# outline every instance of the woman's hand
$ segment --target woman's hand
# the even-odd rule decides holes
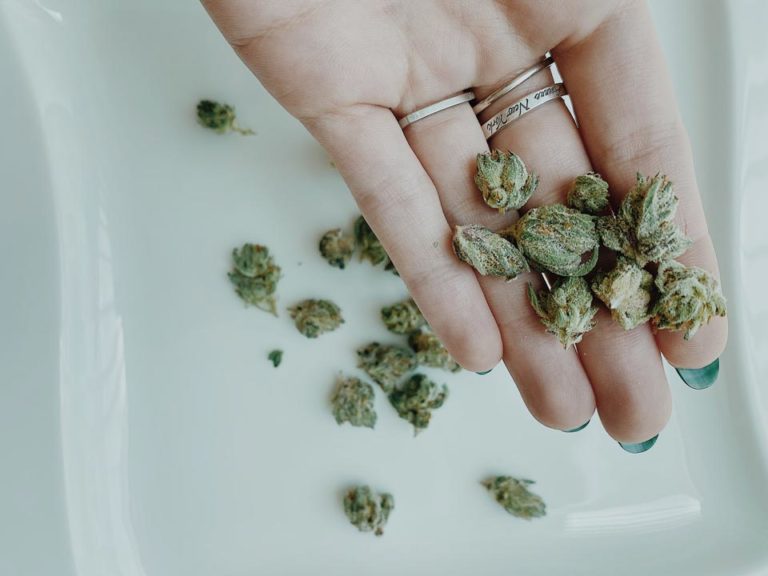
[[[717,273],[717,262],[700,201],[689,145],[647,7],[640,1],[583,0],[565,3],[536,0],[478,1],[204,0],[204,5],[235,50],[275,98],[310,130],[329,153],[433,329],[462,366],[475,371],[490,370],[502,357],[533,416],[547,426],[567,431],[588,422],[596,407],[607,432],[622,443],[640,443],[653,437],[665,426],[671,411],[670,394],[661,362],[661,353],[676,367],[700,368],[719,357],[727,338],[727,321],[718,317],[686,343],[680,333],[662,332],[654,335],[648,325],[624,332],[602,308],[597,325],[575,349],[563,350],[557,339],[545,332],[526,299],[526,283],[543,284],[535,273],[508,284],[500,279],[479,277],[451,253],[451,229],[455,223],[481,223],[497,229],[516,217],[496,214],[484,204],[472,181],[476,154],[492,148],[515,151],[542,180],[529,206],[562,202],[572,178],[590,170],[598,171],[611,185],[614,205],[631,188],[637,171],[652,175],[660,171],[670,176],[680,201],[677,220],[694,244],[679,261]],[[534,63],[548,51],[553,55],[571,96],[579,124],[578,128],[561,100],[527,114],[487,142],[469,103],[450,108],[400,130],[396,118],[471,87],[480,99],[507,79]],[[493,106],[494,110],[522,95],[553,82],[548,73],[540,73]]]

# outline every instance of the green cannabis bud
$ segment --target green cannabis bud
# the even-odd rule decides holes
[[[532,307],[549,333],[554,334],[565,348],[580,342],[584,334],[593,328],[597,322],[593,319],[598,310],[593,304],[593,298],[586,281],[579,277],[559,278],[553,285],[551,291],[542,290],[537,293],[530,282],[528,286],[528,294]]]
[[[534,481],[526,479],[519,479],[509,476],[498,476],[482,482],[498,503],[511,515],[528,520],[532,518],[543,517],[546,513],[546,505],[542,498],[528,490],[528,486],[533,485]]]
[[[268,353],[268,358],[272,363],[275,368],[281,364],[283,355],[283,350],[275,349]]]
[[[280,267],[276,265],[267,247],[261,245],[245,243],[240,249],[235,248],[232,253],[233,263],[233,269],[228,276],[238,295],[246,304],[277,315],[275,293],[281,273]]]
[[[351,524],[358,528],[362,532],[373,532],[377,536],[381,536],[390,514],[394,507],[394,499],[392,495],[387,493],[377,494],[368,486],[358,486],[348,490],[344,497],[343,505],[344,511]]]
[[[596,265],[599,251],[599,240],[593,216],[584,214],[560,204],[551,204],[532,209],[525,214],[510,228],[502,232],[503,236],[511,235],[516,240],[518,248],[530,262],[543,270],[562,276],[582,276],[590,272]]]
[[[521,252],[507,239],[480,225],[456,225],[453,240],[453,248],[458,258],[471,266],[483,276],[494,276],[503,277],[509,280],[513,279],[521,273],[529,271],[528,263]]]
[[[608,183],[603,180],[599,174],[590,171],[589,173],[576,177],[567,195],[567,202],[568,206],[581,212],[591,214],[599,214],[608,208],[609,204],[609,188]]]
[[[461,367],[453,358],[435,334],[428,330],[411,332],[408,338],[409,345],[416,355],[416,360],[419,365],[441,369],[452,372],[457,372],[461,371]]]
[[[328,300],[313,299],[309,299],[301,302],[288,309],[291,317],[294,321],[298,331],[308,338],[315,338],[324,333],[333,331],[339,327],[345,321],[342,317],[340,308],[334,303]]]
[[[397,334],[408,334],[426,325],[426,321],[414,301],[410,298],[401,302],[381,308],[381,315],[383,322],[388,330]]]
[[[330,265],[337,268],[344,269],[346,265],[351,259],[355,249],[355,239],[352,235],[348,234],[337,228],[329,231],[324,234],[320,240],[319,245],[319,250],[323,258],[327,260]]]
[[[721,292],[718,281],[708,272],[697,267],[687,267],[675,261],[670,260],[661,263],[658,268],[655,284],[659,295],[652,311],[654,328],[670,330],[684,330],[684,340],[690,340],[701,326],[706,325],[713,317],[726,315],[726,302]]]
[[[232,106],[209,100],[201,100],[197,105],[197,118],[199,123],[203,126],[221,134],[232,131],[237,132],[243,135],[250,135],[254,134],[253,130],[241,128],[237,124],[235,110]]]
[[[405,348],[374,342],[357,350],[358,362],[358,367],[367,373],[369,377],[382,387],[385,393],[390,393],[401,379],[407,374],[415,369],[417,364],[414,353]]]
[[[652,297],[653,278],[651,274],[637,265],[631,260],[622,256],[618,256],[615,267],[607,272],[600,272],[592,280],[591,286],[593,293],[611,310],[612,318],[626,330],[630,330],[650,319],[650,305]]]
[[[446,386],[437,384],[423,374],[414,374],[400,386],[394,389],[389,395],[390,402],[400,417],[411,423],[414,427],[415,434],[426,428],[431,420],[432,411],[441,407],[444,403],[448,395],[448,390]]]
[[[674,258],[685,252],[691,242],[674,222],[678,200],[667,177],[659,174],[650,179],[637,173],[637,183],[622,202],[616,216],[605,216],[598,219],[598,229],[604,245],[635,260],[640,267],[645,266],[649,262],[660,262]]]
[[[477,154],[477,170],[474,180],[488,206],[498,209],[500,213],[521,208],[530,198],[537,188],[539,179],[535,173],[528,173],[524,162],[515,154],[511,152],[505,153],[499,150]]]
[[[332,404],[332,413],[338,425],[349,422],[352,426],[374,428],[377,420],[374,404],[374,389],[372,385],[354,377],[340,378],[331,400]]]
[[[380,264],[389,262],[389,258],[384,248],[375,234],[362,215],[354,222],[354,234],[357,246],[360,251],[360,260],[368,260],[372,265],[376,266]]]

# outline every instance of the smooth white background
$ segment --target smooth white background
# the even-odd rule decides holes
[[[344,272],[329,267],[316,255],[315,242],[325,229],[350,223],[356,212],[345,186],[320,147],[261,89],[195,2],[1,0],[0,10],[0,258],[0,575],[109,576],[307,574],[688,574],[705,575],[768,574],[766,470],[766,309],[763,286],[767,279],[768,148],[767,144],[768,51],[764,39],[768,10],[763,2],[655,2],[654,7],[695,152],[705,206],[721,262],[732,328],[719,383],[705,393],[690,390],[670,371],[676,407],[673,419],[652,451],[639,456],[623,453],[594,420],[582,433],[567,435],[540,427],[527,413],[503,366],[486,376],[433,374],[449,384],[452,396],[417,439],[378,395],[379,423],[375,431],[338,427],[328,413],[328,399],[338,371],[354,372],[354,348],[371,340],[395,341],[378,322],[378,308],[406,295],[399,278],[356,262]],[[241,306],[226,280],[230,249],[247,240],[270,245],[285,273],[280,285],[280,319]],[[340,511],[340,492],[357,481],[394,492],[397,504],[384,538],[356,533]],[[548,517],[529,523],[507,516],[477,483],[493,472],[531,477],[548,504]],[[333,297],[348,318],[342,329],[312,342],[297,335],[283,308],[304,297]],[[218,137],[194,124],[194,105],[202,96],[232,102],[256,137]],[[284,364],[276,371],[264,358],[273,346],[285,349]]]

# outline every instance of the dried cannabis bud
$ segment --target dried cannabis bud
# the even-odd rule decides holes
[[[415,355],[410,350],[396,346],[386,345],[374,342],[357,350],[358,360],[358,367],[364,371],[377,383],[381,386],[385,393],[390,393],[405,375],[415,369],[417,365]]]
[[[319,250],[323,258],[327,260],[330,265],[338,268],[343,269],[350,260],[355,250],[355,238],[351,235],[345,233],[339,228],[326,232],[322,237],[319,243]]]
[[[237,132],[243,135],[250,135],[255,134],[253,130],[241,128],[237,124],[235,110],[232,106],[209,100],[201,100],[197,105],[197,118],[199,123],[203,126],[221,134],[231,131]]]
[[[684,339],[689,340],[701,326],[706,325],[713,316],[726,316],[726,302],[721,292],[718,281],[706,271],[697,267],[687,267],[675,261],[670,260],[659,265],[655,283],[659,293],[659,297],[652,311],[654,328],[672,330],[685,330]]]
[[[507,239],[480,225],[456,225],[453,240],[454,251],[459,259],[475,268],[481,275],[505,277],[508,281],[520,274],[529,271],[529,267],[522,253]]]
[[[238,295],[247,305],[252,305],[260,309],[277,315],[275,293],[280,276],[281,270],[274,262],[267,247],[261,245],[245,243],[240,249],[235,248],[232,253],[234,267],[228,276]]]
[[[529,174],[523,161],[515,154],[511,152],[505,153],[499,150],[495,150],[491,152],[477,154],[477,171],[475,177],[475,182],[478,188],[482,192],[483,198],[488,206],[498,209],[500,213],[521,208],[531,197],[538,185],[538,176],[534,173]]]
[[[299,332],[309,338],[315,338],[324,333],[332,331],[338,328],[344,321],[341,315],[341,310],[336,304],[328,300],[309,299],[301,302],[288,309],[291,316]]]
[[[528,486],[533,485],[534,481],[526,479],[519,479],[509,476],[497,476],[482,483],[505,510],[512,515],[520,518],[527,519],[542,517],[546,514],[546,506],[542,498],[528,490]]]
[[[276,349],[271,351],[268,355],[268,359],[272,362],[275,368],[281,364],[283,355],[283,350]]]
[[[383,307],[381,311],[382,320],[389,331],[399,334],[407,334],[416,330],[427,324],[426,321],[414,301],[410,298],[401,302],[388,306]]]
[[[427,427],[431,419],[432,411],[443,406],[449,392],[445,385],[440,386],[423,374],[415,374],[400,386],[392,391],[389,395],[390,402],[400,417],[413,424],[415,434]]]
[[[443,369],[452,372],[456,372],[461,371],[461,366],[456,362],[443,345],[435,334],[428,330],[412,332],[409,336],[408,341],[409,345],[416,355],[416,359],[419,365]]]
[[[537,293],[530,282],[528,286],[528,294],[532,306],[549,333],[555,334],[565,348],[580,341],[585,333],[592,329],[596,323],[594,319],[597,309],[593,304],[592,294],[586,281],[579,277],[559,278],[553,285],[551,291],[542,290]]]
[[[381,243],[362,215],[354,222],[354,233],[356,242],[360,252],[360,260],[368,260],[371,264],[375,266],[389,261],[389,258]]]
[[[348,490],[343,500],[344,511],[350,522],[362,532],[373,532],[377,536],[382,535],[390,513],[394,508],[394,497],[389,493],[376,494],[367,486],[358,486]]]
[[[646,322],[650,317],[650,305],[652,294],[653,277],[650,273],[638,266],[631,260],[619,255],[615,266],[610,272],[601,272],[594,277],[591,284],[592,291],[611,311],[612,316],[626,331]]]
[[[530,262],[545,270],[561,276],[582,276],[590,272],[597,263],[599,243],[594,217],[577,211],[560,204],[554,204],[531,209],[510,228],[501,234],[514,236],[520,250]]]
[[[567,202],[568,206],[582,212],[590,214],[598,214],[604,211],[609,205],[609,186],[598,173],[590,172],[576,177],[567,195]]]
[[[374,391],[373,386],[355,377],[340,378],[331,400],[333,415],[338,425],[348,421],[352,426],[374,428],[377,418],[374,406]]]
[[[658,174],[652,178],[647,178],[637,173],[637,181],[635,186],[623,200],[616,216],[606,216],[598,219],[598,229],[604,245],[635,260],[641,267],[650,262],[659,262],[677,257],[685,251],[691,242],[674,222],[678,201],[671,184],[664,175]]]

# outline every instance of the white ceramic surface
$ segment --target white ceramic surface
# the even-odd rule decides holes
[[[717,386],[703,393],[690,390],[670,371],[676,406],[674,417],[653,450],[640,456],[625,454],[595,423],[572,436],[545,429],[531,420],[503,367],[483,377],[472,374],[446,377],[453,393],[428,430],[416,439],[378,396],[380,422],[375,431],[339,428],[328,414],[327,402],[336,372],[354,369],[354,347],[371,339],[391,340],[377,321],[377,308],[404,295],[400,279],[360,264],[339,272],[318,259],[314,246],[320,232],[351,219],[356,211],[341,180],[318,145],[268,96],[232,53],[196,2],[145,0],[0,0],[0,258],[0,576],[76,576],[425,575],[768,575],[768,387],[768,307],[759,283],[768,281],[768,237],[763,219],[768,212],[768,48],[765,42],[768,8],[765,2],[674,1],[654,4],[694,147],[704,199],[721,262],[733,329]],[[280,291],[282,305],[310,296],[333,296],[349,317],[343,329],[312,342],[299,337],[283,312],[279,320],[240,305],[225,278],[231,247],[247,240],[272,245],[285,274]],[[339,510],[341,489],[358,480],[395,493],[397,506],[383,539],[356,533]],[[533,477],[550,508],[547,518],[529,523],[506,516],[477,483],[495,471]],[[254,138],[219,137],[194,125],[195,100],[206,96],[234,103],[244,124],[258,130]],[[284,364],[276,371],[264,358],[272,347],[285,348]]]

